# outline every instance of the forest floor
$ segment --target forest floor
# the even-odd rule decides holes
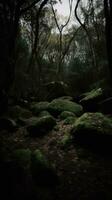
[[[67,146],[63,147],[60,143],[65,134],[71,129],[71,125],[64,125],[62,120],[61,122],[57,122],[56,128],[41,138],[33,138],[28,136],[24,128],[20,128],[16,133],[10,135],[6,133],[0,135],[0,143],[1,147],[5,146],[7,152],[11,152],[16,149],[24,148],[28,148],[32,150],[39,149],[43,152],[51,163],[55,166],[57,174],[59,178],[59,183],[55,189],[44,189],[43,193],[43,189],[40,195],[40,199],[43,200],[84,200],[100,199],[105,200],[112,200],[112,155],[106,155],[94,152],[88,149],[86,149],[77,145],[72,142]]]

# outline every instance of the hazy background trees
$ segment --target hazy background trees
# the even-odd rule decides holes
[[[76,1],[76,6],[74,7],[73,1],[69,1],[69,12],[66,18],[59,15],[55,8],[55,4],[62,1],[40,0],[19,1],[13,0],[1,1],[0,6],[0,73],[0,89],[10,90],[10,94],[14,94],[18,98],[38,95],[42,86],[52,81],[62,81],[66,83],[70,86],[73,93],[79,93],[88,89],[96,82],[105,82],[109,75],[108,68],[108,59],[109,61],[109,67],[112,71],[111,60],[111,20],[111,0],[108,5],[106,0],[103,2],[99,0],[94,1],[88,0],[85,2],[80,0]],[[107,47],[108,51],[106,51],[106,40],[107,42]],[[72,24],[71,21],[71,16],[72,18]],[[106,35],[105,32],[105,27],[106,29]]]

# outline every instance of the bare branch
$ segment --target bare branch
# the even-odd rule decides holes
[[[65,56],[69,50],[70,48],[70,46],[72,42],[77,34],[80,29],[81,31],[81,25],[74,33],[72,37],[70,39],[66,48],[64,52],[63,51],[62,61],[63,63],[63,61],[65,57]]]
[[[73,0],[69,0],[69,8],[70,12],[67,20],[66,23],[60,26],[59,25],[56,15],[52,2],[51,0],[51,6],[54,17],[56,25],[60,33],[61,32],[62,32],[64,28],[68,25],[69,22],[71,17],[72,9]]]
[[[86,32],[88,31],[85,29],[85,24],[82,23],[78,16],[77,11],[79,4],[81,0],[77,0],[77,1],[74,12],[75,12],[75,16],[80,25],[83,27]]]
[[[57,20],[56,15],[52,2],[51,1],[51,6],[54,17],[56,25],[60,33],[60,27]]]
[[[68,18],[68,19],[64,25],[62,25],[63,30],[64,28],[65,27],[67,26],[69,22],[71,17],[72,9],[73,0],[70,1],[70,0],[69,1],[69,6],[70,12]]]
[[[54,17],[55,22],[59,32],[59,61],[57,69],[57,75],[60,76],[61,69],[62,67],[63,53],[62,54],[63,46],[63,42],[62,44],[63,40],[63,32],[64,28],[68,25],[69,22],[71,17],[72,9],[73,0],[69,0],[69,6],[70,12],[67,20],[64,25],[62,24],[63,25],[59,25],[56,15],[52,2],[51,0],[50,4],[51,2],[51,6]]]
[[[93,45],[91,37],[89,32],[85,24],[81,22],[81,21],[78,16],[77,11],[79,4],[81,0],[77,0],[77,1],[74,12],[75,14],[75,16],[77,20],[86,33],[88,38],[89,45],[92,58],[93,66],[96,68],[97,67],[96,58]]]
[[[41,4],[37,12],[36,17],[36,23],[35,38],[34,43],[31,56],[28,68],[28,72],[30,70],[34,56],[36,57],[37,49],[38,40],[39,32],[39,19],[41,12],[43,8],[47,3],[49,0],[44,0]]]

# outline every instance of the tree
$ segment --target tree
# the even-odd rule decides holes
[[[33,60],[36,58],[37,52],[37,46],[39,39],[39,29],[40,23],[39,22],[41,13],[45,5],[47,4],[48,0],[44,0],[39,7],[38,9],[37,7],[36,16],[36,21],[35,28],[35,32],[34,37],[35,35],[34,42],[32,50],[31,57],[29,65],[29,68],[31,68]]]
[[[78,16],[77,10],[80,2],[82,0],[77,0],[77,1],[74,12],[75,14],[75,16],[77,20],[86,33],[88,38],[89,45],[91,54],[92,63],[95,69],[97,65],[96,60],[95,53],[92,41],[91,35],[88,30],[88,28],[86,26],[86,20],[87,20],[89,19],[85,18],[84,23],[82,23]],[[86,15],[87,17],[90,15]]]
[[[0,5],[0,90],[2,90],[4,89],[8,91],[14,79],[15,67],[15,48],[18,31],[19,27],[19,23],[21,16],[25,14],[25,13],[36,5],[37,5],[37,3],[42,5],[46,0],[27,0],[29,1],[23,0],[1,0]]]
[[[106,25],[105,26],[106,39],[107,45],[107,49],[108,61],[110,72],[110,76],[111,86],[112,84],[112,1],[110,0],[104,0],[104,5],[105,17],[105,21]]]
[[[44,72],[42,72],[45,65],[45,56],[47,49],[48,48],[51,35],[52,30],[53,31],[55,24],[53,15],[49,3],[48,4],[44,4],[46,3],[45,1],[43,5],[42,3],[40,8],[40,5],[35,8],[30,10],[22,19],[21,29],[23,30],[22,33],[28,40],[30,52],[29,64],[28,65],[26,73],[31,76],[32,82],[33,84],[36,89],[40,87],[41,85],[42,79],[41,74]],[[38,13],[39,17],[37,19],[37,15]]]
[[[69,10],[70,10],[68,18],[66,22],[64,23],[66,24],[61,24],[60,26],[56,15],[56,11],[54,9],[52,1],[51,2],[51,6],[54,17],[55,22],[58,30],[59,32],[59,53],[58,64],[57,69],[56,78],[60,80],[62,75],[62,70],[63,72],[62,68],[63,54],[63,32],[65,28],[68,24],[70,20],[71,17],[72,7],[73,0],[69,0]]]

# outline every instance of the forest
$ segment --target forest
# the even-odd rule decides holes
[[[108,200],[112,200],[112,94],[112,0],[0,0],[0,186],[0,199],[23,200],[93,200],[97,199]],[[59,8],[63,6],[61,10]]]

